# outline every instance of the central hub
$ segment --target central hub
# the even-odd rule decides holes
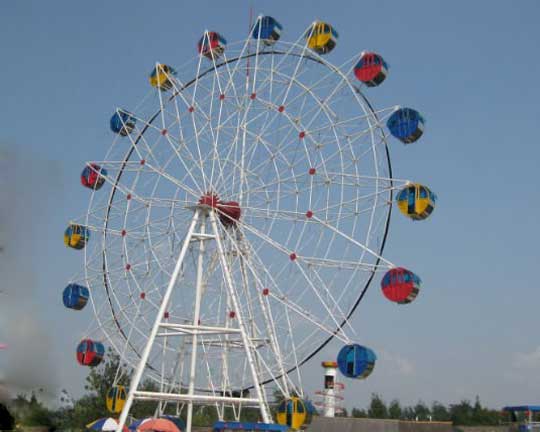
[[[219,199],[217,195],[209,192],[205,194],[199,199],[199,205],[204,205],[215,208],[217,207],[219,203]]]
[[[199,200],[199,205],[207,206],[217,210],[220,221],[226,228],[236,226],[236,223],[240,220],[241,214],[241,208],[238,202],[234,201],[221,201],[216,193],[206,192]]]

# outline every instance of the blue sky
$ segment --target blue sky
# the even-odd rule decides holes
[[[312,20],[319,17],[333,24],[340,32],[339,46],[326,58],[336,64],[365,49],[379,51],[391,65],[390,76],[380,89],[369,89],[368,96],[377,108],[400,104],[417,108],[427,117],[426,136],[408,148],[395,140],[390,144],[395,177],[416,179],[430,186],[439,196],[438,206],[430,220],[415,224],[394,213],[385,255],[394,262],[417,271],[425,285],[416,302],[404,308],[388,303],[374,284],[353,321],[363,342],[380,353],[376,372],[365,382],[346,382],[347,406],[365,406],[372,391],[410,403],[420,400],[449,402],[478,395],[489,405],[496,408],[508,403],[537,403],[540,380],[540,341],[537,335],[540,295],[537,287],[539,190],[536,170],[540,154],[536,132],[540,116],[540,90],[535,78],[540,74],[538,55],[540,3],[533,1],[511,2],[425,1],[398,2],[318,1],[199,1],[195,2],[161,1],[151,8],[148,2],[132,1],[77,3],[65,1],[4,1],[0,7],[0,52],[4,63],[0,71],[1,237],[6,245],[0,261],[1,289],[9,293],[0,297],[0,338],[11,343],[10,352],[0,352],[0,374],[26,387],[68,388],[73,394],[80,394],[85,370],[76,365],[73,350],[90,317],[66,314],[59,297],[68,279],[83,266],[80,257],[64,247],[61,236],[68,220],[86,212],[88,195],[77,179],[85,161],[102,158],[113,139],[106,124],[115,106],[134,106],[147,92],[146,77],[156,60],[181,65],[195,54],[195,43],[204,29],[216,29],[232,42],[246,36],[250,3],[256,13],[274,15],[285,27],[283,39],[294,41]],[[316,381],[321,369],[317,360],[305,368],[305,375]],[[339,347],[333,345],[324,355],[332,357]]]

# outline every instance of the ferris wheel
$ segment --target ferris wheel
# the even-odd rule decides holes
[[[400,212],[414,220],[426,219],[432,212],[437,198],[426,186],[393,178],[387,141],[388,132],[407,145],[423,135],[424,119],[416,110],[395,106],[376,110],[364,94],[365,89],[382,84],[389,70],[381,55],[364,51],[337,68],[323,57],[337,46],[338,34],[329,23],[315,21],[296,42],[281,41],[282,27],[273,17],[259,16],[245,40],[229,45],[219,33],[206,31],[197,44],[198,55],[179,68],[156,62],[149,76],[150,92],[135,109],[116,108],[109,125],[116,136],[104,159],[86,163],[80,182],[90,190],[87,215],[69,224],[64,237],[67,246],[84,251],[84,273],[73,279],[63,292],[64,305],[72,310],[93,309],[94,322],[76,350],[79,363],[93,367],[102,360],[106,347],[112,347],[134,371],[129,390],[112,384],[122,427],[134,399],[185,404],[189,432],[195,404],[216,406],[221,420],[229,406],[238,420],[243,407],[258,407],[261,420],[271,424],[269,392],[275,389],[290,403],[304,396],[300,367],[334,338],[344,343],[336,359],[343,376],[365,379],[372,371],[377,357],[372,350],[357,343],[358,336],[348,323],[375,276],[381,273],[383,293],[392,301],[406,304],[414,299],[420,287],[420,277],[382,257],[394,195]],[[145,378],[153,379],[160,390],[141,390],[140,385]]]

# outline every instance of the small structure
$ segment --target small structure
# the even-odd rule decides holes
[[[527,432],[535,430],[536,431],[540,430],[540,405],[521,405],[517,406],[505,406],[502,411],[510,415],[510,424],[514,426],[517,425],[517,430],[520,432]]]
[[[315,403],[316,406],[322,408],[322,415],[325,417],[335,417],[335,414],[339,414],[343,412],[341,404],[343,397],[341,393],[344,388],[344,384],[337,382],[336,378],[337,374],[338,363],[334,361],[323,361],[321,365],[324,369],[324,388],[322,391],[318,391],[315,393],[323,399]]]

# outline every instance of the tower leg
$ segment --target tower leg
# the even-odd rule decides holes
[[[226,259],[222,242],[219,234],[215,212],[211,211],[209,217],[217,246],[220,261],[225,278],[227,289],[236,314],[244,348],[251,373],[254,386],[257,394],[261,415],[263,422],[267,423],[271,423],[271,418],[263,389],[261,385],[253,354],[252,342],[249,337],[239,305],[230,270]]]
[[[133,403],[134,398],[134,394],[139,385],[155,339],[165,312],[168,306],[173,289],[180,273],[181,268],[196,226],[200,216],[200,210],[196,209],[192,221],[185,239],[173,272],[162,301],[153,326],[141,356],[139,363],[131,380],[128,396],[120,417],[117,432],[121,432],[126,422],[127,417]]]

